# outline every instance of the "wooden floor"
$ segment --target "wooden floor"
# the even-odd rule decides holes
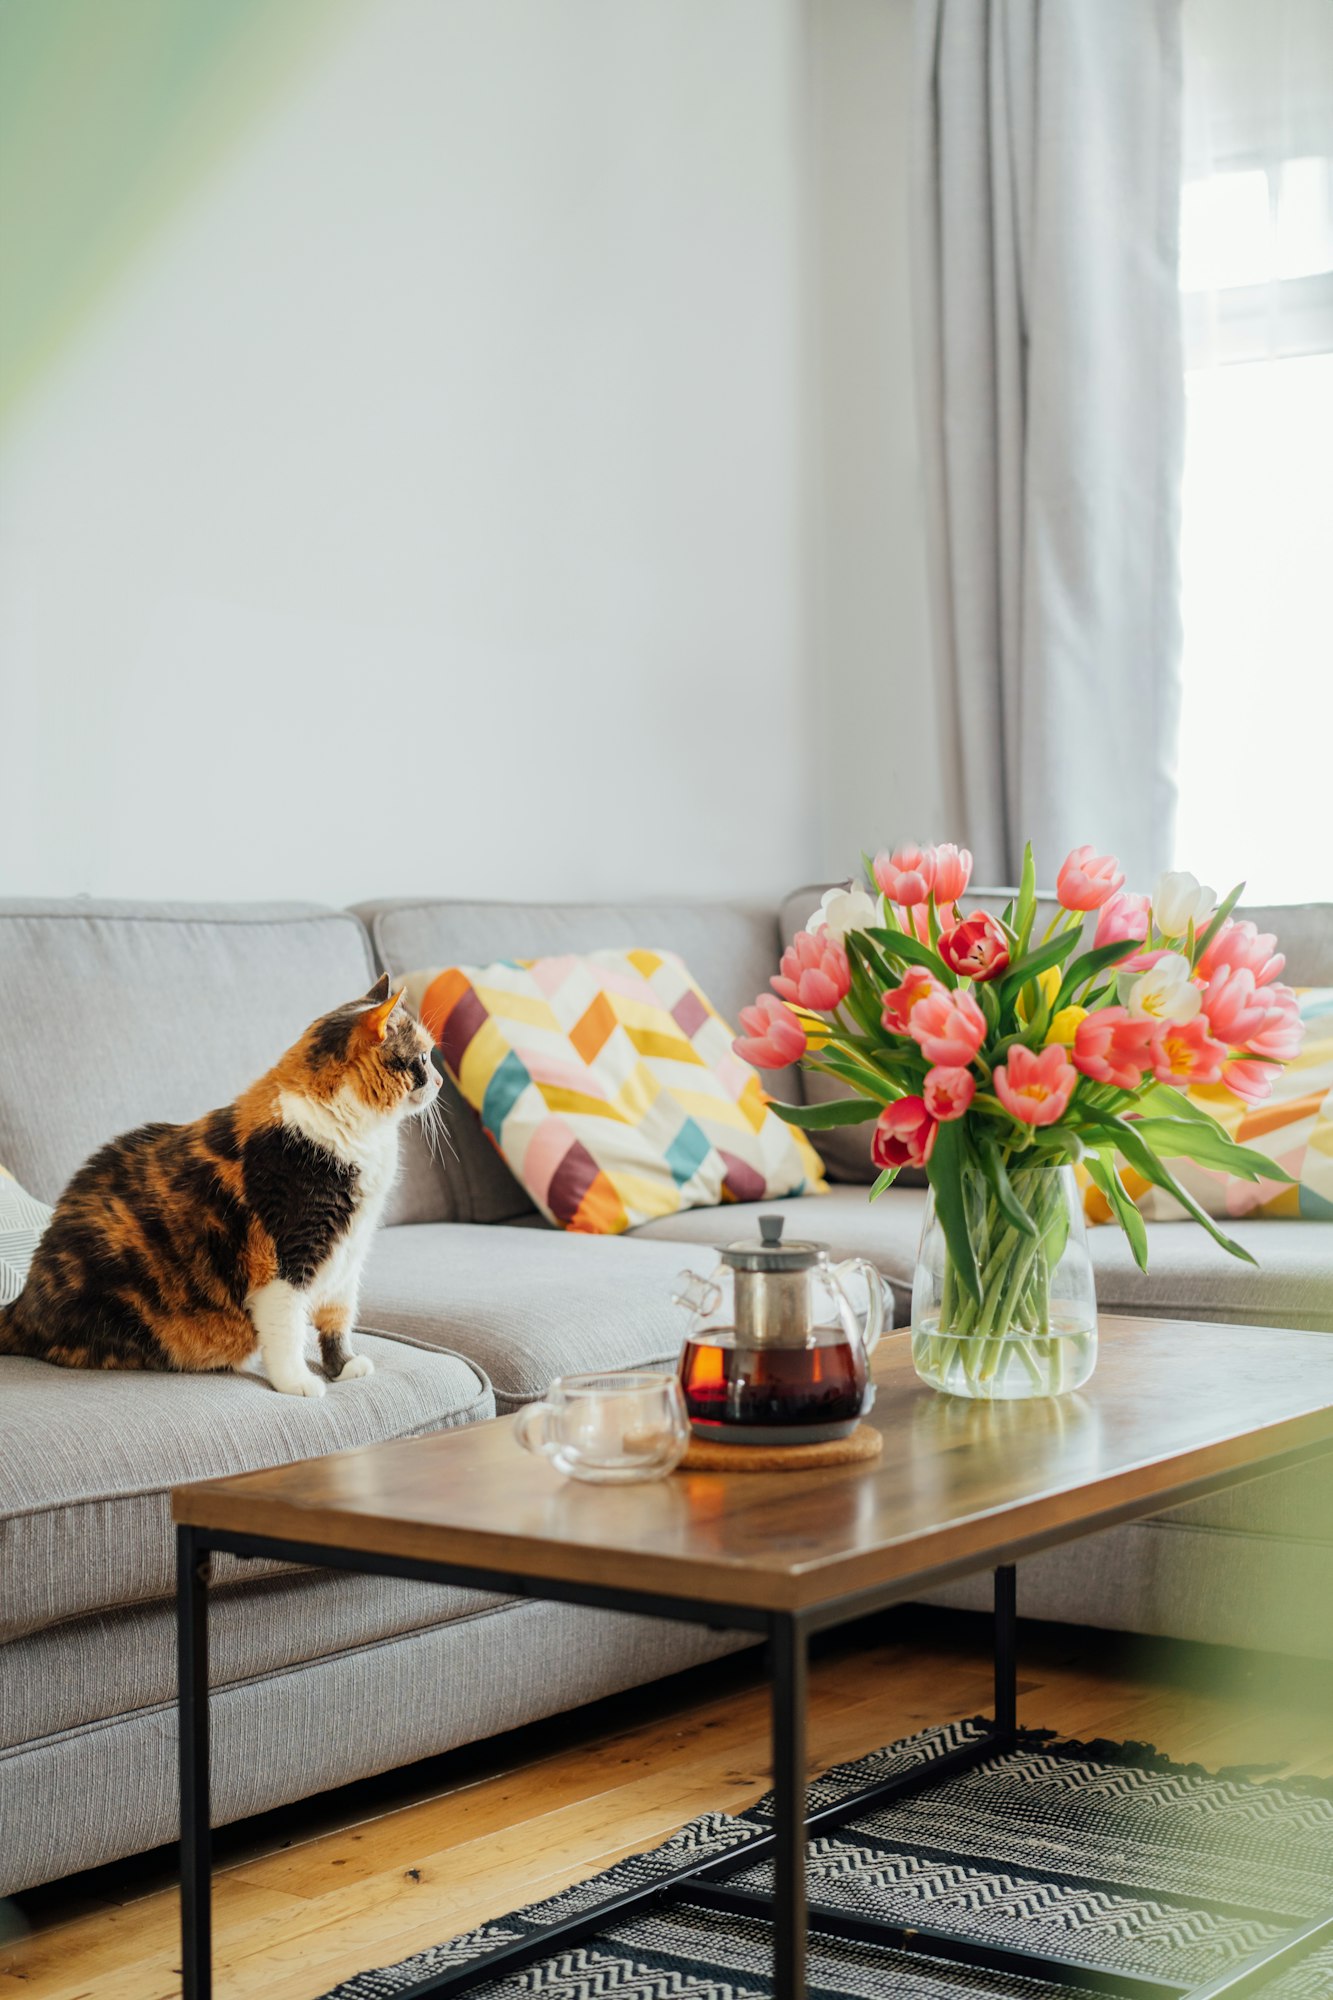
[[[767,1787],[767,1697],[755,1654],[469,1749],[221,1833],[214,1901],[218,2000],[312,2000],[352,1973],[391,1961],[587,1875],[662,1838],[704,1808],[745,1808]],[[1051,1627],[1021,1627],[1020,1721],[1071,1736],[1147,1740],[1176,1759],[1333,1776],[1333,1668]],[[0,2000],[171,2000],[179,1994],[178,1916],[170,1850],[82,1876],[0,1906]],[[811,1754],[816,1767],[852,1757],[932,1722],[990,1709],[989,1629],[981,1619],[906,1609],[845,1633],[822,1648],[811,1677]]]

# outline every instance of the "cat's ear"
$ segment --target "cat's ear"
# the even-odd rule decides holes
[[[366,1002],[382,1002],[388,997],[390,990],[390,983],[389,976],[386,971],[363,997]]]
[[[386,1038],[390,1018],[405,996],[406,989],[402,988],[396,993],[384,998],[362,1015],[360,1023],[364,1035],[373,1042],[383,1042]],[[387,978],[384,983],[387,987]]]

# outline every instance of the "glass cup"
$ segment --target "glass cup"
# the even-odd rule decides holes
[[[571,1376],[553,1381],[543,1401],[523,1407],[515,1418],[514,1433],[519,1443],[536,1455],[549,1458],[564,1476],[593,1483],[625,1483],[663,1478],[678,1465],[688,1447],[690,1430],[679,1381],[675,1375],[649,1371]]]

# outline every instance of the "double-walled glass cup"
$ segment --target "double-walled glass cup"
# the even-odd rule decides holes
[[[586,1482],[614,1484],[658,1479],[672,1472],[684,1455],[690,1434],[681,1387],[676,1375],[646,1371],[572,1376],[553,1381],[542,1401],[522,1408],[515,1419],[514,1435],[527,1450],[550,1459],[563,1475]]]

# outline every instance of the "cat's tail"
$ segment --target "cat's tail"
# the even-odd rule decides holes
[[[30,1352],[27,1343],[23,1337],[18,1309],[20,1301],[15,1301],[11,1304],[0,1307],[0,1354],[22,1355]]]

